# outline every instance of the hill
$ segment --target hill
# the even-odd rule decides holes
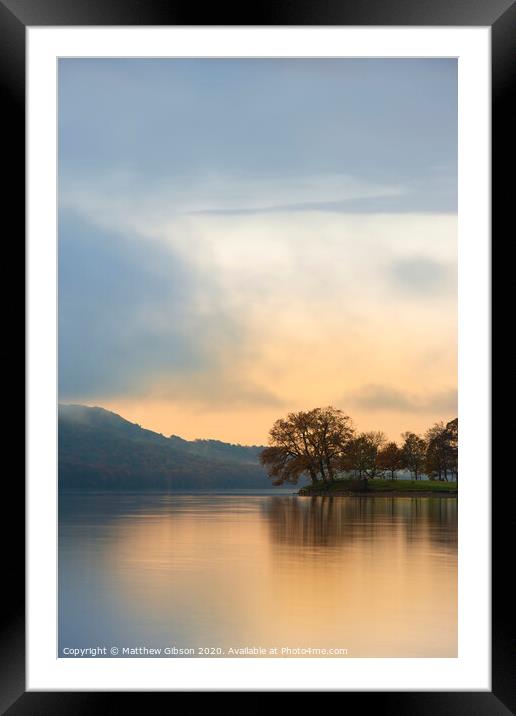
[[[257,489],[270,487],[270,482],[259,463],[259,453],[262,447],[235,445],[215,440],[185,440],[175,435],[168,437],[144,428],[100,407],[60,404],[59,411],[58,456],[60,489],[76,489],[81,488],[135,490],[144,489],[186,490],[219,489]]]

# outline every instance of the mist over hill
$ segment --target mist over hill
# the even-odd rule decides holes
[[[215,440],[185,440],[175,435],[168,437],[144,428],[100,407],[60,404],[59,411],[58,456],[60,489],[77,489],[82,488],[131,490],[136,489],[193,490],[216,489],[257,489],[271,487],[266,473],[259,463],[259,456],[262,446],[249,446],[235,445]]]

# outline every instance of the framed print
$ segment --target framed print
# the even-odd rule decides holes
[[[12,206],[26,207],[27,347],[26,601],[21,601],[21,555],[13,551],[13,610],[7,613],[4,705],[9,714],[107,711],[124,692],[197,692],[340,691],[346,699],[366,698],[396,713],[506,713],[515,708],[512,640],[496,572],[491,593],[491,556],[507,538],[508,517],[497,516],[491,551],[490,229],[500,227],[507,185],[495,181],[509,160],[508,78],[514,63],[511,42],[515,13],[510,3],[474,11],[457,4],[421,8],[398,6],[286,12],[279,5],[271,16],[194,24],[160,5],[53,6],[11,1],[2,3],[6,87],[12,102]],[[23,510],[19,484],[9,502]],[[496,189],[491,203],[491,161]],[[26,145],[26,174],[19,158]]]

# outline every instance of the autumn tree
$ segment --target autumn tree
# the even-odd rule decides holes
[[[325,408],[320,408],[310,411],[310,419],[314,429],[311,433],[313,450],[319,461],[319,471],[323,479],[333,481],[335,477],[335,472],[339,467],[342,454],[346,452],[353,437],[354,431],[350,418],[341,411],[330,406]]]
[[[435,423],[432,427],[427,430],[426,435],[427,448],[426,452],[425,469],[430,479],[437,479],[441,481],[448,481],[448,477],[452,479],[457,476],[457,435],[458,421],[455,419],[446,424],[442,423]]]
[[[426,441],[420,436],[411,432],[406,432],[401,435],[405,440],[401,449],[402,457],[402,466],[410,471],[416,480],[420,479],[422,473],[425,465],[426,453]]]
[[[440,481],[448,481],[448,475],[450,468],[448,461],[449,455],[447,434],[445,425],[441,422],[435,423],[432,427],[428,429],[425,435],[427,444],[425,462],[425,469],[426,473],[430,479],[436,479]]]
[[[374,478],[380,470],[380,466],[378,460],[381,449],[385,442],[385,436],[383,432],[379,431],[371,431],[373,432],[362,433],[358,435],[350,441],[343,455],[340,464],[342,470],[349,471],[353,471],[355,475],[362,479]]]
[[[393,481],[396,475],[397,470],[401,469],[402,465],[402,452],[395,442],[388,442],[378,453],[377,460],[379,469],[390,473]]]
[[[273,480],[273,484],[277,485],[286,482],[295,484],[303,473],[308,473],[313,483],[317,482],[317,459],[312,447],[311,426],[310,416],[308,412],[289,413],[286,418],[277,420],[271,429],[269,435],[269,445],[260,453],[260,462],[266,467],[268,474]]]
[[[287,482],[296,484],[301,475],[307,474],[313,483],[333,480],[342,455],[353,436],[352,420],[341,411],[331,407],[321,408],[288,414],[286,418],[277,420],[271,429],[269,435],[269,446],[261,452],[260,460],[276,485]]]

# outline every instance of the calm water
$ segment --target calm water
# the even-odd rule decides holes
[[[120,649],[124,647],[218,649],[227,657],[229,649],[250,647],[281,648],[348,649],[347,657],[454,657],[457,652],[457,502],[454,498],[328,497],[312,498],[281,494],[203,494],[191,495],[82,493],[60,497],[59,560],[59,649],[100,647]]]

